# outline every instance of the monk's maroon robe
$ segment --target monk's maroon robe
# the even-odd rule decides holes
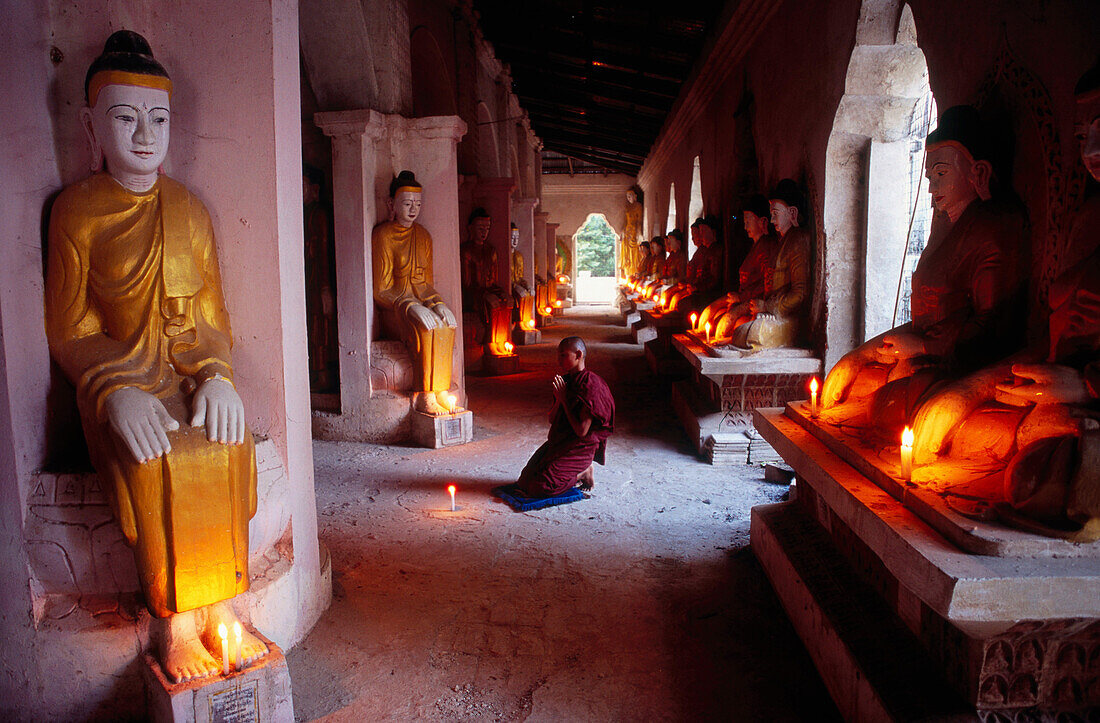
[[[578,476],[595,461],[604,465],[606,440],[613,430],[615,406],[609,387],[601,377],[587,369],[565,375],[566,389],[566,404],[576,419],[585,408],[593,418],[587,436],[578,437],[562,408],[558,407],[554,412],[547,441],[533,455],[521,473],[518,484],[523,493],[533,497],[542,497],[560,494],[575,486]]]

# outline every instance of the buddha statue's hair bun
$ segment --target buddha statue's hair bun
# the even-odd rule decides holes
[[[121,71],[143,75],[148,75],[169,78],[168,74],[164,67],[155,59],[148,41],[141,35],[128,29],[114,32],[107,40],[102,53],[91,64],[85,77],[85,101],[89,100],[88,93],[93,77],[98,73],[104,71]]]
[[[403,187],[413,188],[418,190],[422,188],[421,184],[417,181],[413,172],[408,170],[402,170],[392,181],[389,188],[389,194],[391,198],[395,197],[398,190]]]

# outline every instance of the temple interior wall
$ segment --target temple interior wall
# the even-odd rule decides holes
[[[682,130],[672,136],[667,129],[677,125],[671,117],[638,178],[646,196],[647,228],[664,230],[671,184],[675,185],[677,226],[690,224],[687,214],[694,157],[700,155],[704,209],[722,219],[727,242],[728,269],[734,269],[747,247],[729,222],[741,194],[769,188],[786,176],[802,184],[810,205],[809,226],[814,239],[813,344],[826,358],[828,367],[854,343],[861,330],[862,289],[844,304],[829,305],[830,293],[846,293],[845,264],[863,264],[863,248],[856,248],[831,269],[825,263],[827,245],[852,243],[852,239],[828,237],[824,220],[827,150],[859,26],[861,46],[893,44],[902,3],[885,0],[810,0],[798,3],[779,3],[746,55],[728,69],[720,87],[699,106],[679,111]],[[931,88],[940,111],[957,104],[985,102],[989,109],[1001,109],[1016,138],[1015,188],[1029,208],[1036,252],[1032,299],[1039,302],[1060,261],[1062,240],[1047,207],[1078,191],[1077,149],[1072,133],[1072,88],[1077,78],[1095,59],[1100,18],[1087,0],[1063,0],[1034,4],[1002,0],[967,6],[964,12],[951,0],[912,0],[918,45],[927,59]],[[749,158],[742,139],[749,137],[755,158]]]

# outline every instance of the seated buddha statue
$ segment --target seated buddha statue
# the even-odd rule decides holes
[[[742,213],[744,228],[753,245],[739,268],[738,289],[730,292],[706,307],[697,319],[697,328],[704,329],[709,322],[716,338],[728,338],[736,328],[750,319],[749,302],[753,299],[764,299],[770,290],[778,245],[778,239],[769,231],[770,206],[764,194],[756,194],[750,198]]]
[[[782,179],[768,198],[772,221],[779,237],[770,284],[766,284],[764,296],[748,299],[747,318],[735,318],[731,320],[733,345],[741,348],[766,349],[792,346],[799,342],[808,317],[810,300],[810,235],[799,225],[804,201],[801,191],[792,179]]]
[[[484,341],[491,354],[505,354],[504,344],[509,340],[511,331],[512,299],[498,283],[498,252],[487,241],[491,227],[491,218],[483,208],[475,208],[467,219],[468,241],[460,246],[463,305],[463,311],[476,313],[487,329]]]
[[[534,305],[535,297],[526,278],[524,256],[518,249],[520,233],[516,225],[512,224],[510,229],[512,294],[521,328],[526,329],[532,328],[535,317]]]
[[[632,293],[638,293],[642,283],[647,277],[653,263],[650,242],[646,241],[640,241],[637,246],[637,262],[634,273],[628,277],[628,285]]]
[[[91,459],[102,480],[125,541],[132,547],[146,605],[153,616],[157,657],[166,676],[177,682],[214,675],[221,670],[219,624],[231,629],[238,620],[228,601],[249,588],[249,521],[257,509],[255,448],[233,377],[230,330],[211,219],[203,203],[182,184],[158,172],[168,152],[172,83],[143,36],[124,30],[112,34],[87,72],[81,121],[92,146],[94,175],[63,190],[51,211],[48,236],[48,268],[45,291],[46,332],[52,356],[76,389],[80,416]],[[248,661],[268,653],[264,643],[245,629],[242,656]]]
[[[1068,246],[1068,268],[1052,283],[1048,299],[1050,312],[1045,340],[1004,361],[934,389],[916,413],[914,423],[914,482],[925,483],[941,477],[946,467],[961,465],[990,472],[1004,469],[1002,519],[1034,531],[1084,541],[1100,540],[1100,185],[1100,63],[1082,77],[1075,88],[1075,127],[1083,160],[1091,179],[1089,193],[1072,226]]]
[[[457,319],[434,286],[433,243],[430,233],[414,220],[421,214],[422,188],[411,171],[402,171],[390,184],[389,193],[392,219],[376,226],[372,233],[372,264],[375,301],[381,313],[383,333],[404,341],[413,361],[415,394],[414,405],[419,412],[436,415],[447,414],[446,399],[452,380],[452,356]]]
[[[636,185],[627,190],[622,234],[620,238],[620,278],[630,278],[637,272],[640,260],[638,243],[642,235],[643,221],[643,205],[641,201],[641,191]]]
[[[723,294],[724,260],[723,247],[718,238],[718,221],[714,216],[708,215],[696,221],[693,227],[693,235],[698,247],[692,258],[695,268],[688,288],[678,295],[675,306],[686,311],[701,311]]]
[[[994,169],[991,136],[972,107],[958,105],[942,113],[937,129],[928,135],[925,164],[933,206],[950,221],[946,233],[934,233],[919,260],[912,277],[912,321],[881,334],[845,355],[828,374],[822,389],[822,419],[862,427],[873,426],[894,441],[925,392],[935,382],[951,377],[958,378],[1011,354],[1023,346],[1026,253],[1027,245],[1026,218],[1019,205],[1008,201],[1009,191],[1002,192]]]
[[[686,274],[686,257],[682,248],[682,234],[676,229],[665,238],[667,253],[660,272],[658,283],[654,291],[656,298],[663,300],[662,306],[667,306],[669,292],[683,280]]]

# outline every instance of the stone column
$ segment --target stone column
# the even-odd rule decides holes
[[[334,228],[336,264],[341,413],[346,418],[365,417],[371,396],[371,342],[375,336],[373,327],[375,320],[370,235],[379,218],[375,192],[376,144],[385,132],[385,116],[370,110],[318,113],[314,119],[323,132],[332,139],[333,159]]]

